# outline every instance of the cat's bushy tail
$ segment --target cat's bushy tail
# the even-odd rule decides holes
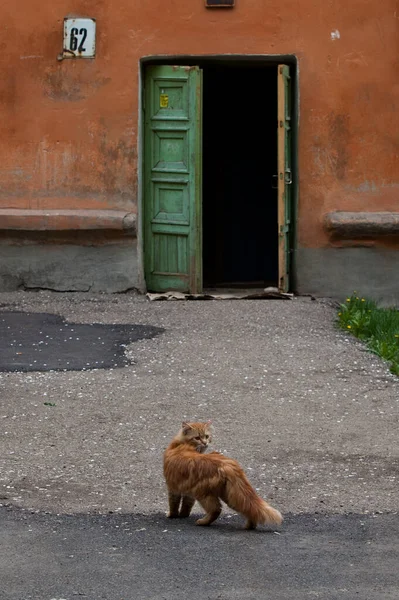
[[[258,495],[251,485],[241,468],[232,461],[229,465],[224,465],[224,470],[226,478],[225,495],[223,499],[229,507],[244,515],[247,519],[247,528],[255,528],[257,524],[261,524],[278,525],[282,523],[283,518],[280,512],[271,506]]]

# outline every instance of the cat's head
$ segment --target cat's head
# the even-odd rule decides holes
[[[212,440],[212,431],[211,420],[206,422],[196,422],[194,423],[182,422],[181,438],[183,442],[191,444],[198,452],[202,453],[205,452]]]

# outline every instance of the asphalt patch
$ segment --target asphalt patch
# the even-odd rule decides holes
[[[125,346],[143,339],[151,339],[165,330],[151,325],[125,324],[85,324],[68,322],[58,315],[43,313],[28,313],[16,311],[0,312],[0,372],[58,371],[79,371],[93,369],[105,369],[123,367],[131,363],[125,353]]]
[[[399,587],[398,552],[399,516],[394,514],[374,515],[286,515],[283,526],[276,532],[262,528],[249,532],[242,529],[244,522],[241,517],[223,518],[208,528],[195,527],[194,518],[170,520],[160,513],[147,516],[134,514],[92,515],[47,515],[0,508],[0,567],[2,587],[1,600],[73,600],[80,597],[89,600],[183,600],[195,596],[207,600],[397,600]]]

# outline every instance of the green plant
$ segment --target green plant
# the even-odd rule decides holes
[[[399,376],[399,311],[395,308],[381,308],[374,302],[357,296],[355,291],[346,301],[340,305],[337,322],[340,327],[365,342],[370,351],[390,362],[390,368],[391,372]]]

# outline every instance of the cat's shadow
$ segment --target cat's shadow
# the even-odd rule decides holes
[[[167,517],[165,513],[159,512],[152,515],[152,525],[162,525],[170,532],[174,531],[178,532],[189,531],[194,529],[202,535],[211,532],[213,535],[231,533],[250,535],[280,534],[280,530],[260,526],[253,530],[248,530],[244,528],[245,520],[236,515],[226,515],[222,516],[209,526],[200,526],[196,525],[196,520],[203,514],[194,512],[188,518],[175,518],[171,519]],[[150,525],[151,517],[148,516],[149,525]]]

